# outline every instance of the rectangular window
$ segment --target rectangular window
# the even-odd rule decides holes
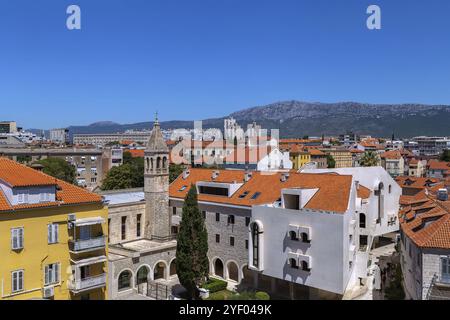
[[[220,235],[218,234],[216,234],[216,243],[220,243]]]
[[[172,232],[171,233],[176,235],[177,233],[178,235],[178,226],[172,226],[171,229]]]
[[[58,243],[59,225],[57,224],[48,224],[48,244],[53,244]]]
[[[110,230],[111,220],[109,217],[108,222],[108,244],[110,241]]]
[[[441,281],[446,283],[450,283],[450,257],[442,257],[441,260]]]
[[[206,211],[202,211],[203,220],[204,219],[206,219]]]
[[[20,191],[22,192],[18,194],[18,204],[24,204],[28,203],[28,190],[22,190],[24,191]]]
[[[138,214],[137,217],[136,232],[136,236],[139,237],[141,236],[141,219],[142,215],[140,214]]]
[[[248,227],[250,223],[250,217],[246,217],[245,220],[245,225]]]
[[[216,213],[216,222],[220,222],[220,213]]]
[[[121,219],[121,239],[124,240],[126,239],[126,223],[127,217],[125,216],[124,215]]]
[[[249,245],[249,241],[247,240],[245,240],[245,249],[248,249]]]
[[[44,276],[45,280],[45,282],[44,282],[46,286],[49,285],[59,283],[59,279],[60,277],[59,275],[60,271],[60,267],[59,263],[56,263],[52,264],[45,266]]]
[[[234,237],[230,237],[230,246],[234,246],[235,238]]]
[[[15,228],[11,229],[11,246],[12,250],[16,250],[23,249],[24,235],[24,228],[20,227],[22,228]]]
[[[228,224],[233,224],[234,226],[235,222],[235,216],[233,215],[229,215],[228,218]]]
[[[24,271],[22,270],[12,271],[12,292],[16,292],[23,291],[24,289]]]
[[[172,211],[173,210],[172,214],[175,215],[177,215],[177,208],[176,207],[173,207]]]

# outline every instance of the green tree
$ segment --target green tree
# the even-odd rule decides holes
[[[327,155],[327,167],[330,168],[335,168],[336,165],[335,160],[331,155]]]
[[[450,162],[450,149],[445,149],[447,150],[444,150],[440,158],[441,162],[442,161]]]
[[[115,190],[133,188],[140,188],[144,186],[144,158],[134,158],[124,157],[124,162],[121,166],[113,167],[108,173],[103,182],[101,189],[104,190]]]
[[[170,164],[169,167],[169,183],[171,183],[183,172],[184,168],[184,166],[180,164]]]
[[[234,138],[234,146],[237,146],[238,144],[238,140],[236,135]]]
[[[43,172],[58,179],[65,181],[72,184],[76,184],[76,168],[63,159],[61,158],[47,158],[42,160],[35,162],[43,166]]]
[[[133,158],[131,152],[127,151],[126,150],[123,154],[123,162],[124,164],[131,163],[133,162]]]
[[[368,151],[364,153],[359,162],[359,164],[363,167],[370,167],[377,166],[379,161],[378,160],[378,156],[375,152],[371,151]]]
[[[385,290],[385,298],[388,300],[404,300],[405,298],[405,294],[402,283],[403,275],[402,277],[402,272],[401,268],[399,264],[395,264],[395,272],[394,276],[389,285]]]
[[[176,262],[177,274],[181,284],[188,292],[189,299],[195,300],[199,299],[199,292],[198,287],[205,282],[208,272],[209,265],[207,255],[208,250],[207,233],[204,219],[198,207],[196,186],[192,185],[185,199],[182,211],[182,219],[180,225],[180,229],[177,240]]]

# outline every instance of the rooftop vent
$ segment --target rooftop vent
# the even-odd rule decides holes
[[[280,180],[282,181],[280,182],[284,182],[287,181],[289,177],[289,173],[283,173],[281,176]]]
[[[212,179],[216,179],[219,175],[219,171],[213,171],[212,175]]]
[[[188,168],[184,170],[183,173],[183,179],[187,179],[190,174],[190,170]]]
[[[253,174],[251,173],[253,172],[245,172],[244,179],[245,182],[247,182],[251,179]]]

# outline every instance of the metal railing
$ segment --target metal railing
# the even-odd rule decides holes
[[[78,291],[88,289],[94,287],[105,285],[106,285],[106,273],[104,273],[99,275],[85,278],[83,279],[76,279],[71,282],[69,282],[69,286],[70,290],[73,290]]]
[[[81,239],[77,240],[72,240],[70,241],[71,245],[71,250],[75,251],[79,251],[97,248],[105,247],[106,245],[106,240],[105,236],[101,236],[99,237],[82,240]]]

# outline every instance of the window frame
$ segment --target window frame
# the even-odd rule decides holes
[[[12,293],[16,293],[24,291],[24,269],[18,269],[20,270],[15,270],[11,272],[11,291]],[[16,274],[16,279],[14,279],[14,278]],[[16,289],[13,288],[17,287],[16,288]]]
[[[14,227],[16,228],[11,228],[11,250],[15,251],[24,249],[24,227]],[[14,246],[15,239],[19,239],[17,241],[18,246]],[[17,232],[19,234],[14,234]],[[21,231],[21,233],[18,232]]]
[[[59,262],[55,263],[49,264],[44,267],[44,285],[47,286],[58,284],[60,281],[60,273],[61,267]]]
[[[59,243],[59,225],[55,223],[49,223],[47,226],[47,243],[50,244],[55,244]]]

